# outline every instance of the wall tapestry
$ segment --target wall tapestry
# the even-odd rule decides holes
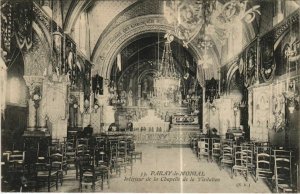
[[[271,118],[272,122],[271,124],[271,128],[276,132],[284,130],[285,126],[285,100],[283,95],[282,94],[280,95],[274,95],[272,98],[272,117],[274,118]]]
[[[251,136],[254,140],[267,141],[268,141],[269,136],[268,138],[269,131],[268,129],[270,125],[271,111],[271,97],[270,90],[271,90],[270,86],[261,86],[263,87],[255,88],[253,90],[253,125],[250,132],[251,132]]]
[[[245,86],[248,87],[254,84],[257,79],[257,77],[256,72],[258,67],[257,54],[257,41],[255,40],[256,41],[252,42],[246,50],[246,63],[244,66],[245,69],[244,72]]]
[[[276,67],[274,59],[274,38],[273,33],[269,33],[261,39],[260,45],[261,49],[261,65],[260,74],[264,82],[267,82],[272,80],[274,76],[275,69]]]
[[[206,80],[206,84],[205,97],[205,103],[206,101],[207,103],[208,99],[211,104],[215,98],[216,99],[218,96],[217,97],[218,91],[218,81],[213,78],[210,80]]]
[[[288,73],[288,68],[291,72],[299,68],[300,54],[300,48],[299,19],[299,11],[293,14],[280,25],[275,28],[274,30],[275,54],[274,54],[276,65],[275,75],[278,76]]]
[[[103,78],[97,74],[94,77],[93,75],[92,82],[92,89],[94,94],[97,95],[103,95]]]
[[[79,55],[77,55],[76,66],[74,68],[73,72],[75,72],[75,81],[74,79],[75,86],[73,83],[73,87],[75,87],[81,91],[84,90],[85,81],[85,73],[87,69],[86,68],[86,60],[83,56]]]

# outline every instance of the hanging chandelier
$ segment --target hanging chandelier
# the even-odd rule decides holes
[[[156,91],[157,95],[158,96],[162,97],[166,95],[171,94],[178,90],[180,86],[180,76],[177,72],[175,68],[175,66],[170,43],[173,41],[174,37],[170,34],[166,34],[165,37],[168,40],[165,42],[164,49],[161,63],[158,63],[158,71],[156,75],[155,76],[154,83],[157,93]]]

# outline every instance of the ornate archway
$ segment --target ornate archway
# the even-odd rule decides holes
[[[133,18],[124,22],[115,28],[109,33],[99,42],[96,45],[93,51],[91,59],[95,65],[94,71],[99,73],[102,77],[109,78],[113,63],[116,56],[129,42],[137,36],[141,35],[145,33],[158,33],[156,32],[165,33],[171,33],[176,37],[175,33],[172,26],[168,24],[163,15],[147,15]],[[211,70],[205,71],[206,77],[210,77],[217,76],[217,68],[219,65],[218,54],[215,48],[209,52],[213,57],[214,62],[214,66],[211,67]],[[189,46],[188,50],[196,60],[202,59],[202,52],[196,46],[195,40]]]

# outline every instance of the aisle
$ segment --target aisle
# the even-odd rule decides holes
[[[141,163],[138,161],[134,164],[133,173],[130,177],[130,173],[125,174],[123,173],[120,178],[114,178],[111,182],[111,188],[104,192],[166,192],[175,193],[182,192],[186,193],[195,192],[245,192],[271,192],[265,183],[261,180],[255,183],[252,178],[249,178],[248,183],[242,176],[238,176],[231,179],[227,170],[220,170],[215,162],[209,163],[204,159],[199,162],[190,148],[171,147],[143,144],[136,147],[143,152],[143,162]],[[148,174],[144,178],[140,175],[145,173]],[[185,175],[177,175],[181,173],[185,173]],[[147,177],[152,180],[147,181]],[[157,181],[153,180],[157,177]],[[183,181],[184,178],[187,181]]]
[[[271,192],[265,183],[260,179],[256,184],[250,176],[248,182],[240,175],[231,179],[228,170],[220,170],[215,162],[209,163],[204,159],[199,162],[190,148],[186,147],[182,148],[173,146],[161,146],[146,144],[141,144],[136,146],[137,150],[143,151],[143,159],[142,163],[139,161],[134,162],[132,176],[128,170],[126,174],[122,171],[121,177],[114,175],[111,179],[109,190],[106,184],[104,186],[104,190],[101,191],[100,186],[96,187],[96,192],[113,192],[111,193],[122,192],[138,193],[145,192],[161,192],[178,193],[182,192],[186,193],[213,192],[224,192],[229,193],[233,192],[238,193],[246,192],[255,193]],[[74,176],[73,172],[68,173],[62,187],[60,185],[58,192],[78,192],[79,185],[78,181],[74,180]],[[88,189],[83,192],[92,192]],[[145,176],[141,176],[141,174],[148,174]],[[55,188],[50,191],[55,192]]]

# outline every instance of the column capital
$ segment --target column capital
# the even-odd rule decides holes
[[[23,77],[25,81],[27,86],[33,85],[34,84],[41,85],[43,83],[44,77],[45,76],[28,76],[24,75]]]
[[[38,86],[41,87],[43,82],[44,78],[43,76],[28,76],[24,75],[23,77],[25,81],[27,86],[29,87],[30,93]]]

